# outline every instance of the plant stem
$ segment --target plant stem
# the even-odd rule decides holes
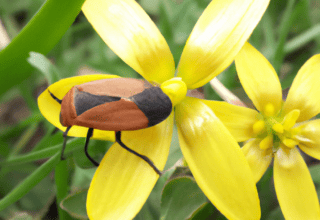
[[[216,78],[215,78],[210,81],[210,84],[214,90],[218,93],[221,98],[227,102],[234,105],[241,106],[245,107],[246,105],[235,95],[229,90]]]
[[[71,218],[67,212],[63,210],[60,206],[60,204],[64,198],[68,195],[68,175],[69,177],[68,170],[68,166],[67,160],[63,160],[65,161],[62,161],[56,166],[55,171],[55,178],[56,192],[56,196],[57,206],[59,218],[61,220],[67,220],[71,219]]]

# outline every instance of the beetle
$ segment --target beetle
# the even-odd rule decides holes
[[[92,163],[97,166],[99,165],[88,153],[88,147],[89,141],[92,136],[94,129],[106,130],[115,132],[116,141],[120,146],[144,160],[154,169],[157,174],[161,175],[161,171],[157,168],[149,158],[136,152],[125,145],[121,140],[121,131],[139,130],[153,126],[163,121],[171,114],[172,108],[172,103],[169,97],[162,91],[160,87],[153,85],[147,81],[130,78],[109,78],[89,82],[72,87],[63,98],[62,101],[48,90],[52,98],[61,104],[60,123],[68,129],[63,133],[64,141],[61,152],[61,159],[63,159],[63,154],[65,149],[68,131],[75,125],[79,126],[88,127],[88,131],[85,144],[85,154]]]

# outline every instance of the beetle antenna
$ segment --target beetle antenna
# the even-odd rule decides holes
[[[63,145],[61,151],[61,158],[60,156],[61,160],[65,160],[64,159],[63,155],[65,150],[67,138],[68,131],[70,130],[72,126],[69,126],[69,128],[68,126],[66,130],[63,134],[64,140]]]
[[[92,136],[93,132],[93,128],[89,128],[88,131],[85,144],[85,153],[87,157],[95,166],[99,166],[99,163],[94,160],[88,153],[88,145],[89,141]]]
[[[162,175],[162,173],[154,164],[149,158],[136,152],[125,145],[121,140],[121,131],[117,131],[116,134],[116,142],[120,144],[119,145],[128,151],[139,157],[145,161],[153,168],[156,173],[160,176]]]
[[[63,101],[59,99],[48,90],[48,91],[53,99],[56,100],[60,105],[62,102]]]

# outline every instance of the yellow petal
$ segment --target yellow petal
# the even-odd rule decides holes
[[[98,75],[88,75],[72,77],[63,79],[49,86],[38,98],[38,104],[40,111],[45,118],[52,124],[56,127],[65,132],[66,128],[67,127],[63,127],[60,122],[60,115],[61,105],[56,101],[52,98],[48,90],[53,94],[59,99],[62,99],[65,95],[73,86],[85,83],[86,82],[102,79],[109,78],[116,78],[120,76],[112,75],[100,74]],[[96,129],[95,128],[94,133],[92,138],[97,139],[114,141],[115,137],[114,131],[104,131]],[[77,126],[73,126],[68,133],[68,136],[81,137],[86,137],[88,130],[88,128]]]
[[[241,83],[245,91],[257,109],[262,112],[266,110],[269,115],[270,108],[273,108],[275,113],[280,110],[282,101],[282,91],[279,79],[273,67],[264,56],[251,45],[247,42],[242,49],[236,57],[235,62],[238,75]]]
[[[261,178],[269,166],[270,163],[272,159],[272,155],[265,150],[261,150],[259,146],[259,140],[253,139],[255,140],[250,141],[243,146],[242,150],[248,162],[254,177],[255,182],[258,182]]]
[[[87,199],[87,211],[88,215],[91,220],[105,220],[109,219],[116,220],[120,219],[124,220],[131,219],[138,213],[147,199],[155,184],[159,176],[145,161],[124,149],[119,145],[116,142],[109,150],[101,162],[94,176],[89,189]],[[164,168],[168,155],[171,141],[173,126],[173,113],[168,119],[153,127],[136,131],[130,131],[122,132],[122,140],[124,144],[141,154],[145,155],[153,161],[157,168],[161,170]]]
[[[253,129],[254,124],[257,120],[258,112],[252,109],[247,108],[233,105],[225,102],[216,101],[212,101],[202,100],[207,106],[209,106],[214,113],[222,122],[228,129],[232,135],[236,140],[238,142],[246,141],[254,136]]]
[[[147,80],[161,83],[173,77],[175,69],[174,60],[166,41],[150,18],[135,0],[86,0],[82,7],[82,10],[88,20],[100,36],[105,42],[119,57]]]
[[[269,3],[269,0],[216,0],[211,2],[200,17],[191,34],[183,51],[178,70],[178,76],[183,78],[189,89],[197,88],[205,84],[220,73],[232,63],[236,55],[247,40],[260,20]]]
[[[274,167],[274,180],[277,197],[282,211],[284,216],[286,220],[297,219],[314,219],[312,220],[320,219],[320,214],[319,203],[316,191],[308,169],[304,161],[296,147],[285,152],[281,147],[275,154]]]
[[[184,156],[197,183],[208,198],[228,219],[248,219],[252,220],[260,218],[260,211],[259,200],[254,180],[249,166],[238,144],[218,118],[214,114],[208,106],[198,99],[188,97],[176,106],[176,119],[178,127],[179,141]]]
[[[284,112],[288,113],[292,110],[296,109],[300,110],[300,115],[297,121],[298,122],[304,121],[309,119],[320,113],[320,95],[319,97],[320,91],[319,81],[320,69],[320,54],[319,54],[312,57],[302,66],[294,80],[292,85],[289,91],[288,96],[284,105]]]
[[[296,137],[296,138],[299,142],[299,146],[301,150],[302,150],[307,154],[319,160],[320,160],[320,119],[316,119],[318,120],[314,120],[304,123],[296,128],[299,132]]]

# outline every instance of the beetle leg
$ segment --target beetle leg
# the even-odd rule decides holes
[[[121,131],[117,131],[116,134],[116,142],[122,147],[135,155],[139,157],[145,161],[153,168],[155,172],[161,176],[162,173],[154,164],[149,158],[136,152],[125,145],[121,140]]]
[[[88,131],[86,139],[85,148],[85,153],[87,157],[95,166],[99,166],[99,163],[94,160],[88,153],[88,145],[89,141],[92,136],[93,132],[93,128],[89,128]]]
[[[66,130],[63,134],[64,140],[63,145],[61,151],[61,158],[60,156],[61,160],[64,160],[64,157],[63,156],[66,145],[68,131],[71,129],[71,125],[69,128],[68,126]]]

